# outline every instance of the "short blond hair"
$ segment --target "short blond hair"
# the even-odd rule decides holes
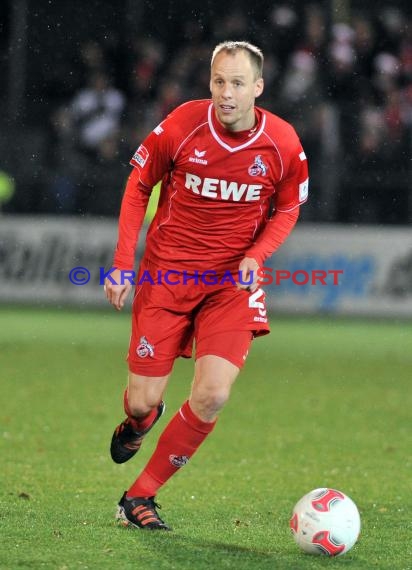
[[[263,75],[264,56],[262,51],[256,46],[246,41],[225,41],[220,43],[214,48],[211,59],[211,67],[217,55],[222,52],[231,53],[235,53],[240,50],[247,52],[250,58],[252,64],[255,70],[256,79],[261,78]]]

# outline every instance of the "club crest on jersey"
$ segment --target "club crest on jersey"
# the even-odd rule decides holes
[[[136,351],[137,356],[141,358],[145,358],[148,356],[153,357],[154,355],[154,346],[149,343],[145,336],[140,337],[140,344],[137,346]]]
[[[149,156],[149,152],[146,148],[145,146],[141,145],[139,147],[133,156],[132,160],[136,162],[139,166],[143,168]]]
[[[251,176],[265,176],[267,172],[267,167],[264,163],[261,157],[261,155],[257,155],[254,160],[253,164],[249,167],[248,172]]]

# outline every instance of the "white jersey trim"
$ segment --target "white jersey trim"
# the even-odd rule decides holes
[[[169,201],[168,206],[169,204],[168,213],[168,217],[164,221],[157,225],[157,231],[161,227],[169,222],[171,218],[172,203],[173,199],[177,192],[177,188],[172,194],[169,199]]]
[[[139,183],[140,183],[147,188],[147,189],[152,190],[153,186],[151,186],[143,181],[141,175],[142,175],[141,171],[141,167],[138,166],[134,164],[130,161],[129,165],[130,164],[133,168],[133,169],[138,170],[139,174]]]
[[[278,181],[282,181],[283,178],[284,168],[282,157],[281,153],[280,153],[279,149],[276,144],[266,131],[265,133],[264,133],[266,137],[267,137],[274,147],[279,157],[281,167],[280,180]]]
[[[254,239],[256,234],[257,228],[258,230],[259,221],[262,220],[263,216],[263,211],[262,204],[260,204],[260,218],[256,219],[255,222],[255,227],[252,236],[253,240]]]
[[[276,208],[276,211],[284,213],[287,213],[292,211],[297,208],[301,205],[305,203],[307,200],[307,199],[301,202],[300,202],[291,208],[287,209],[282,209]]]
[[[253,144],[261,135],[264,129],[266,122],[266,117],[267,116],[263,115],[262,122],[261,126],[254,136],[244,143],[236,147],[232,147],[226,143],[220,138],[213,125],[212,119],[212,115],[213,103],[211,103],[208,110],[208,121],[209,127],[213,137],[218,143],[221,146],[230,152],[235,152],[247,147]]]

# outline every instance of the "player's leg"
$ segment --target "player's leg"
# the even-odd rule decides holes
[[[151,377],[135,374],[129,370],[129,379],[128,386],[124,393],[124,408],[127,418],[117,426],[113,434],[110,449],[112,459],[117,463],[124,463],[133,457],[140,448],[145,436],[151,429],[162,415],[165,409],[164,403],[162,399],[170,374],[155,377]]]
[[[205,422],[211,422],[215,421],[219,412],[223,407],[229,398],[231,388],[240,370],[238,366],[226,359],[212,354],[199,357],[196,362],[194,379],[190,397],[188,402],[193,413]],[[251,339],[251,334],[247,333],[242,335],[246,346],[249,346]],[[227,334],[221,334],[223,344]],[[232,338],[234,333],[229,333]]]
[[[160,488],[179,469],[186,464],[215,426],[217,415],[227,401],[233,384],[245,362],[254,334],[260,328],[263,333],[268,331],[267,323],[262,318],[264,303],[255,304],[258,295],[263,298],[263,292],[250,299],[247,292],[227,288],[213,292],[204,303],[197,316],[195,327],[196,347],[196,359],[194,379],[190,397],[171,420],[161,435],[154,453],[143,471],[129,490],[128,495],[137,497],[154,496]],[[259,308],[260,327],[255,317]]]
[[[129,384],[125,399],[125,410],[131,422],[137,421],[139,429],[151,429],[164,409],[162,399],[175,359],[179,356],[191,356],[193,340],[192,312],[201,300],[202,292],[193,288],[188,291],[186,287],[179,291],[177,287],[162,285],[160,286],[144,286],[136,292],[132,317],[132,332],[128,356],[129,369],[132,373],[129,379]],[[118,517],[125,524],[141,528],[153,530],[168,528],[158,515],[153,493],[145,489],[143,493],[135,493],[134,484],[123,495],[119,503]]]
[[[129,377],[128,387],[124,394],[124,408],[127,418],[115,428],[111,444],[111,456],[116,463],[122,463],[130,459],[139,449],[143,438],[164,412],[162,397],[172,370],[174,361],[180,355],[191,354],[192,337],[193,333],[190,318],[185,313],[184,299],[178,298],[179,304],[176,308],[176,291],[162,284],[156,285],[145,281],[136,289],[132,310],[132,328],[128,353]],[[157,268],[143,261],[142,267],[156,276]],[[188,315],[193,308],[189,304]]]
[[[186,464],[207,436],[214,428],[216,421],[216,413],[213,414],[213,418],[209,421],[210,412],[204,415],[209,416],[205,419],[196,414],[187,400],[172,418],[160,436],[156,449],[143,471],[128,491],[128,496],[139,497],[148,497],[156,495],[160,487],[179,469]],[[194,385],[198,385],[200,381],[195,379],[203,374],[211,379],[212,373],[207,371],[210,365],[218,374],[219,366],[213,361],[215,357],[203,357],[203,363],[196,363],[196,368]],[[226,363],[223,359],[219,359],[222,383],[227,385],[226,394],[238,372],[237,368],[229,373],[226,367]],[[208,400],[215,406],[217,398]],[[222,396],[223,389],[219,394],[219,400]]]
[[[125,462],[138,451],[144,438],[164,412],[165,407],[162,399],[170,374],[159,377],[152,377],[135,374],[129,371],[129,382],[124,394],[124,406],[127,417],[125,421],[116,428],[112,441],[111,451],[113,459],[120,458]],[[125,491],[119,502],[116,517],[123,524],[151,530],[169,530],[169,528],[159,516],[157,510],[158,506],[155,502],[153,497],[143,497],[137,498]]]
[[[154,497],[162,485],[182,467],[186,464],[215,426],[217,415],[228,399],[233,384],[246,359],[254,331],[257,327],[251,307],[247,292],[222,291],[221,300],[215,294],[211,303],[205,304],[196,321],[196,360],[194,380],[190,397],[182,406],[163,431],[153,454],[144,470],[127,492],[128,499],[140,502]],[[235,316],[229,321],[227,317],[228,313]],[[222,326],[228,330],[220,330]]]
[[[128,496],[139,497],[148,497],[156,495],[161,486],[165,484],[176,472],[188,462],[215,426],[218,413],[229,398],[230,391],[243,363],[243,356],[248,350],[252,337],[252,332],[248,331],[221,333],[210,337],[205,341],[198,339],[198,349],[207,352],[196,360],[194,378],[190,398],[181,407],[166,427],[159,439],[156,449],[143,471],[128,491]],[[217,346],[222,354],[226,349],[229,356],[236,353],[234,359],[236,363],[232,362],[226,358],[212,354],[207,354],[209,345],[212,353]]]

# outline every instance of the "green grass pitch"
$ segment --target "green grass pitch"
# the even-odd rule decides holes
[[[163,517],[175,530],[171,533],[153,533],[119,527],[114,520],[115,504],[147,460],[163,426],[186,397],[191,380],[193,361],[178,361],[166,395],[167,413],[148,437],[140,453],[130,462],[121,466],[112,463],[107,450],[113,429],[122,417],[122,393],[126,379],[125,353],[129,332],[129,315],[112,312],[69,312],[60,309],[0,309],[0,373],[1,377],[0,440],[1,464],[0,569],[193,569],[310,569],[327,568],[411,570],[412,566],[412,324],[407,322],[272,318],[272,334],[255,342],[246,365],[213,434],[185,468],[180,471],[158,495]],[[362,521],[361,540],[348,554],[334,560],[300,553],[289,532],[288,521],[295,502],[309,490],[325,485],[345,491],[358,504]]]

